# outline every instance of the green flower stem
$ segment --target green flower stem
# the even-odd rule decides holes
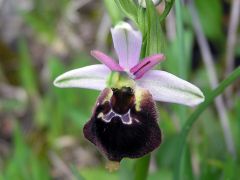
[[[160,21],[164,20],[166,18],[170,11],[173,5],[175,0],[165,0],[165,7],[164,11],[161,15],[160,17]]]
[[[176,24],[177,36],[178,56],[177,60],[178,66],[178,73],[179,77],[184,78],[182,79],[187,79],[187,67],[189,66],[186,66],[187,62],[186,60],[184,36],[183,18],[182,9],[182,5],[180,0],[177,0],[175,4],[176,12]],[[182,127],[186,118],[186,107],[181,106],[179,107],[178,105],[178,112],[179,114],[181,127]]]
[[[192,114],[187,120],[183,127],[182,131],[181,131],[178,143],[177,150],[177,156],[175,170],[174,179],[176,180],[180,179],[180,173],[182,156],[186,142],[187,137],[193,125],[197,120],[198,118],[207,107],[213,102],[215,98],[219,95],[230,85],[236,80],[240,77],[240,66],[234,70],[224,81],[222,81],[218,87],[210,93],[210,95],[206,97],[206,99]]]
[[[179,57],[178,60],[179,74],[181,78],[185,79],[186,77],[186,61],[185,49],[184,36],[183,19],[182,10],[181,1],[179,0],[175,2],[176,12],[176,23],[177,35],[178,49],[178,53]]]
[[[182,3],[180,0],[177,0],[175,4],[176,16],[176,21],[177,41],[177,51],[178,59],[177,57],[178,71],[178,76],[184,79],[188,79],[187,76],[187,69],[188,67],[186,59],[184,35],[183,15],[182,8],[183,10]],[[192,169],[190,168],[188,168],[187,161],[188,157],[192,156],[186,151],[182,153],[183,155],[182,159],[183,159],[182,163],[183,162],[181,167],[184,167],[180,170],[179,174],[181,177],[181,175],[186,173],[191,172],[190,174],[192,174]],[[177,111],[179,118],[181,128],[183,128],[185,121],[187,117],[187,111],[186,107],[182,106],[177,106]]]
[[[151,155],[149,154],[145,156],[137,160],[136,160],[134,172],[134,180],[146,180],[148,175],[148,171],[150,162],[150,159]]]

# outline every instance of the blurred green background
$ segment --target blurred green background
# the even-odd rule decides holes
[[[119,171],[111,174],[104,168],[106,161],[93,145],[84,139],[82,131],[83,126],[89,119],[94,104],[99,92],[85,89],[59,89],[53,86],[52,82],[59,75],[68,70],[99,62],[89,56],[89,50],[98,49],[115,56],[111,40],[110,29],[117,21],[123,19],[124,15],[112,0],[99,1],[89,0],[0,0],[0,179],[7,180],[70,179],[102,180],[133,179],[134,164],[136,160],[123,159]],[[230,133],[234,139],[235,155],[228,152],[220,120],[221,114],[213,104],[202,114],[191,130],[188,141],[181,172],[181,179],[239,179],[240,161],[240,90],[238,81],[232,87],[227,94],[223,94],[224,109],[230,124]],[[173,8],[167,19],[162,21],[163,35],[163,50],[168,59],[163,63],[160,68],[180,76],[201,88],[206,95],[211,91],[208,72],[204,63],[193,26],[188,6],[183,6],[181,10],[183,30],[182,35],[185,44],[183,66],[179,71],[179,41],[176,30],[176,9]],[[239,26],[236,34],[236,45],[233,51],[232,66],[228,66],[226,60],[228,34],[232,1],[224,0],[214,0],[208,1],[196,0],[195,2],[204,34],[208,41],[214,60],[214,66],[219,81],[240,64],[240,41]],[[165,103],[158,103],[160,126],[164,134],[164,140],[160,147],[152,154],[148,180],[162,179],[167,180],[173,178],[175,160],[178,155],[176,149],[181,126],[195,108],[184,107]],[[157,8],[160,14],[163,8],[162,2]]]

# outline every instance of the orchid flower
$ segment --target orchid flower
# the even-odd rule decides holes
[[[164,71],[156,70],[151,70],[154,66],[165,59],[164,54],[156,54],[145,58],[139,62],[142,42],[142,37],[141,32],[134,30],[128,23],[122,22],[111,29],[111,32],[115,50],[117,54],[119,63],[104,53],[96,50],[91,51],[91,55],[104,64],[92,65],[69,71],[56,78],[54,85],[58,87],[65,88],[69,87],[94,89],[102,91],[97,101],[91,118],[84,127],[84,136],[95,145],[111,161],[120,162],[122,158],[126,157],[133,158],[138,158],[152,151],[160,145],[162,136],[157,121],[157,113],[155,101],[159,101],[177,103],[190,106],[194,106],[204,101],[204,96],[200,89],[188,82],[179,78],[174,75]]]

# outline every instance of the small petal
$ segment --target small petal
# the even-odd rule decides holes
[[[85,88],[99,90],[103,90],[106,86],[105,84],[108,76],[111,71],[104,65],[91,65],[89,66],[88,66],[72,70],[65,73],[57,77],[54,82],[54,85],[61,88],[66,88],[70,87],[79,88]]]
[[[118,65],[114,59],[113,61],[113,59],[102,52],[101,51],[93,50],[92,52],[91,50],[91,55],[97,59],[102,63],[106,65],[108,67],[113,71],[123,71],[123,69],[119,64]]]
[[[130,72],[134,74],[135,79],[138,79],[142,77],[145,73],[151,69],[156,65],[165,59],[164,55],[162,54],[155,54],[157,55],[153,55],[144,59],[138,64],[132,68],[131,68]]]
[[[169,73],[164,71],[152,70],[148,72],[141,78],[142,79],[137,80],[137,85],[141,87],[145,88],[149,90],[153,96],[154,100],[160,101],[176,103],[192,106],[196,105],[204,101],[204,96],[200,89],[192,84]]]
[[[122,22],[121,22],[113,28],[111,30],[114,47],[119,59],[119,62],[120,66],[127,70],[134,66],[138,63],[141,49],[142,40],[142,36],[140,31],[135,31],[128,23]]]

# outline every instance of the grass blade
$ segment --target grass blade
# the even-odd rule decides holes
[[[211,105],[217,96],[221,94],[224,90],[236,80],[240,77],[240,67],[238,67],[223,81],[222,81],[216,89],[211,92],[209,96],[207,96],[205,102],[202,103],[187,120],[183,127],[182,131],[181,131],[179,139],[177,148],[178,148],[177,154],[178,154],[176,161],[174,177],[175,180],[180,179],[179,174],[180,176],[181,162],[182,156],[186,142],[187,137],[193,125],[197,120],[204,110],[206,110],[209,105]]]

